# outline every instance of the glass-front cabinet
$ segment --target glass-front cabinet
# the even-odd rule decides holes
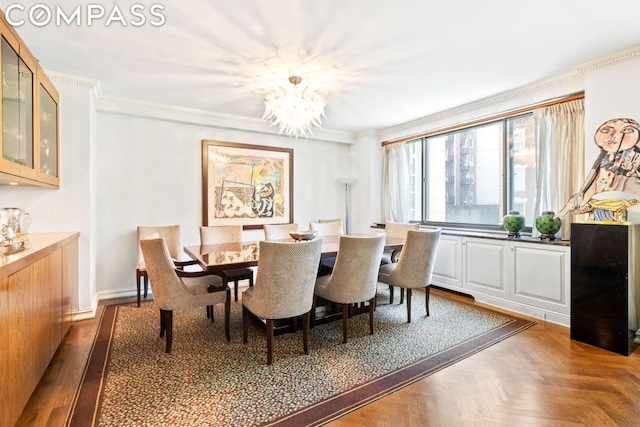
[[[0,21],[0,67],[2,74],[0,117],[2,125],[0,136],[0,185],[35,185],[53,188],[59,188],[59,94],[35,59],[17,34],[6,22],[3,15]]]

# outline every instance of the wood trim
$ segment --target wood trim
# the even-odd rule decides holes
[[[533,110],[563,103],[579,99],[584,99],[585,95],[583,91],[580,93],[572,94],[564,97],[546,101],[536,104],[487,116],[472,120],[423,132],[409,136],[399,138],[382,142],[382,146],[403,142],[453,131],[459,129],[485,123],[500,119],[518,115],[533,111]]]

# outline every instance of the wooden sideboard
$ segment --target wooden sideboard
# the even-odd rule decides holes
[[[27,250],[8,256],[0,256],[0,426],[14,425],[71,325],[71,316],[78,288],[79,272],[79,233],[48,233],[30,235]]]

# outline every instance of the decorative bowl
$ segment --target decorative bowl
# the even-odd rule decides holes
[[[297,241],[306,241],[314,239],[317,235],[318,231],[310,231],[306,230],[308,231],[292,231],[289,233],[292,238]]]
[[[0,252],[4,255],[10,255],[21,251],[25,249],[25,245],[23,241],[19,241],[14,243],[5,245],[0,248]]]

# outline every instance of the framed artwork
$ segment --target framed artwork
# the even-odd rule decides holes
[[[265,224],[293,223],[293,149],[280,148],[210,140],[202,140],[203,207],[203,226],[224,225],[242,225],[244,229],[261,228]]]

